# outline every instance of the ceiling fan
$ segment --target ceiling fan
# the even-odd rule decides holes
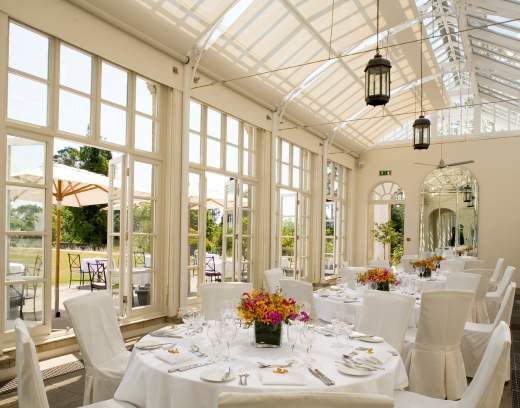
[[[447,163],[441,158],[438,164],[425,163],[415,162],[412,164],[436,167],[439,169],[442,169],[448,167],[452,167],[462,165],[475,163],[475,161],[473,160],[461,161],[457,162]]]

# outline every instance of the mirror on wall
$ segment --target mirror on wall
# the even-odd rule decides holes
[[[423,183],[421,193],[422,198],[420,232],[420,252],[439,252],[443,249],[464,246],[472,248],[471,252],[477,255],[478,241],[478,184],[474,175],[464,167],[457,166],[436,169],[426,176]]]

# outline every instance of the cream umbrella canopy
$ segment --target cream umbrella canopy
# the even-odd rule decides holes
[[[103,175],[82,169],[77,168],[58,163],[53,163],[53,179],[52,183],[53,187],[53,202],[56,206],[56,270],[55,293],[55,313],[56,317],[60,317],[59,306],[59,275],[61,236],[61,206],[77,207],[81,207],[108,203],[109,178]],[[33,183],[41,183],[43,178],[43,173],[41,168],[35,168],[34,170],[24,171],[12,178],[22,181]],[[30,199],[31,190],[22,190],[17,198],[18,200]]]

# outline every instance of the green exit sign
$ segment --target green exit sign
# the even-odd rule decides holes
[[[380,170],[379,172],[379,176],[390,176],[392,173],[392,171],[390,170]]]

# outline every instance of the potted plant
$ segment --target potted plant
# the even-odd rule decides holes
[[[388,244],[391,248],[401,244],[402,238],[400,233],[395,230],[393,221],[389,221],[381,224],[376,223],[375,227],[372,231],[375,240],[383,244],[384,250],[384,255],[386,260],[387,254],[387,248]]]
[[[282,322],[288,324],[297,319],[304,321],[309,321],[309,316],[305,311],[301,311],[299,306],[294,299],[284,297],[280,292],[272,293],[258,290],[254,290],[250,293],[244,293],[240,302],[237,308],[238,314],[240,318],[246,327],[254,326],[255,336],[255,342],[257,347],[280,347],[281,342]]]
[[[375,289],[383,291],[390,291],[390,284],[398,284],[398,280],[396,275],[391,269],[387,268],[375,268],[367,271],[363,272],[357,274],[357,282],[364,284],[369,284],[373,285]]]

